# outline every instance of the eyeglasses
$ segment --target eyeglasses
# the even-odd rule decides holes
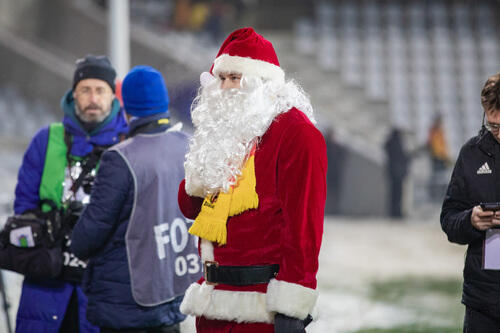
[[[491,123],[487,121],[486,121],[484,125],[487,130],[493,133],[498,133],[500,130],[500,124]]]

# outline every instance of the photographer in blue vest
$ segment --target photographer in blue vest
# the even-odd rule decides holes
[[[188,286],[201,276],[201,263],[197,253],[196,240],[187,232],[191,224],[182,216],[177,203],[177,189],[184,176],[184,157],[188,148],[188,136],[180,130],[181,123],[171,127],[168,108],[169,101],[167,90],[162,76],[156,69],[146,66],[137,66],[128,73],[122,84],[122,96],[125,110],[129,117],[130,137],[103,154],[90,201],[73,230],[72,249],[80,258],[90,259],[84,277],[84,291],[88,298],[87,318],[90,322],[100,327],[103,333],[120,332],[153,333],[180,332],[179,323],[186,318],[178,309]]]
[[[71,89],[64,95],[61,104],[64,114],[62,122],[53,123],[39,130],[33,138],[26,151],[18,175],[18,180],[15,193],[14,211],[17,216],[38,215],[47,213],[62,214],[61,227],[57,233],[53,229],[59,249],[58,255],[35,264],[50,267],[54,266],[54,277],[39,276],[35,277],[25,274],[17,316],[16,333],[32,333],[36,332],[55,333],[98,333],[99,329],[88,322],[85,315],[87,300],[79,285],[86,263],[69,250],[71,230],[81,209],[88,201],[100,152],[119,141],[129,130],[119,102],[115,97],[115,81],[116,73],[107,57],[90,55],[77,61]],[[38,251],[38,247],[28,245],[25,253]],[[14,258],[19,263],[23,258]],[[42,204],[50,201],[50,205]]]

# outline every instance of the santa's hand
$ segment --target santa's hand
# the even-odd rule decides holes
[[[298,318],[290,317],[280,313],[275,314],[275,333],[306,333],[305,328],[304,321]]]

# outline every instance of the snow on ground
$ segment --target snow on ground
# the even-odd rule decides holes
[[[412,219],[399,222],[386,219],[370,219],[330,218],[326,219],[318,276],[318,287],[320,294],[318,301],[318,319],[307,328],[308,333],[336,333],[351,332],[368,327],[388,327],[412,322],[422,315],[410,309],[385,302],[374,300],[368,296],[370,283],[408,277],[460,278],[463,264],[464,247],[450,244],[440,228],[437,213],[425,220]],[[16,273],[4,273],[10,300],[13,304],[11,312],[13,318],[16,311],[21,279]],[[182,326],[182,333],[194,332],[194,319],[190,318]],[[437,296],[430,295],[423,302],[439,307],[440,302],[445,302]],[[447,320],[436,315],[426,319],[439,323]],[[0,327],[0,333],[7,331]],[[457,297],[456,304],[460,301]]]
[[[318,274],[318,288],[320,292],[318,303],[320,314],[318,321],[310,326],[308,333],[351,332],[364,327],[376,327],[383,328],[412,322],[422,315],[402,307],[372,300],[368,295],[370,283],[400,279],[410,276],[414,277],[453,278],[460,279],[463,265],[464,247],[448,243],[445,234],[441,231],[437,214],[427,220],[407,220],[398,222],[386,219],[355,219],[343,218],[327,219],[320,258],[320,268]],[[431,304],[442,301],[437,297],[426,301]],[[438,323],[442,320],[438,317],[429,319]]]

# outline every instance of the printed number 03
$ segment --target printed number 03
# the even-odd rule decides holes
[[[175,272],[177,276],[183,276],[187,273],[192,274],[194,274],[200,271],[200,265],[199,256],[196,254],[188,254],[186,257],[180,256],[177,257],[175,261]]]

